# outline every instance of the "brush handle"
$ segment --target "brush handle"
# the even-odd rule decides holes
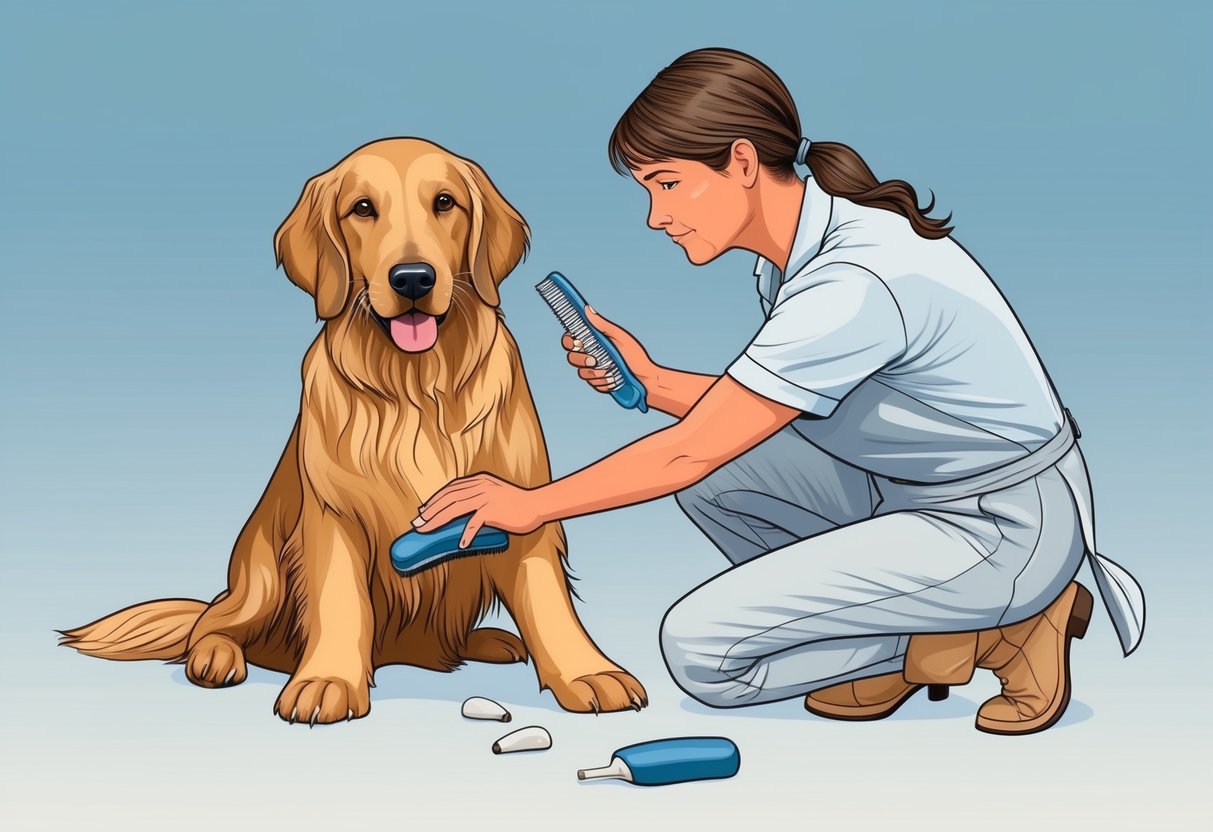
[[[730,778],[738,773],[740,765],[740,755],[737,746],[729,739],[722,737],[678,737],[639,743],[616,750],[608,767],[578,770],[578,780],[619,779],[642,786],[656,786],[704,780]]]
[[[631,782],[644,786],[664,785],[702,780],[731,778],[739,771],[740,755],[737,746],[729,739],[722,737],[678,737],[640,743],[617,750],[613,756],[623,763],[631,774]]]
[[[431,531],[423,532],[413,529],[408,530],[391,544],[389,555],[392,565],[399,574],[408,577],[448,560],[475,555],[500,553],[508,549],[509,539],[507,532],[486,524],[478,530],[468,547],[461,549],[458,545],[472,514],[468,514],[456,518]]]
[[[647,412],[646,390],[642,382],[631,372],[623,358],[609,338],[589,322],[585,309],[586,304],[584,299],[570,281],[560,273],[553,271],[535,287],[555,313],[570,335],[581,340],[583,345],[610,374],[614,371],[619,377],[619,382],[609,393],[622,407]],[[553,295],[552,289],[557,290],[567,306]],[[570,319],[569,312],[576,316]]]

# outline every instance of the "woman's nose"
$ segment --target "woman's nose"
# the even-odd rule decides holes
[[[655,207],[651,207],[648,218],[648,226],[655,230],[661,230],[672,223],[672,218],[666,211],[660,211]]]

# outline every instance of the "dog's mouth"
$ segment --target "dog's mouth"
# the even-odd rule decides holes
[[[372,309],[372,314],[375,320],[398,348],[403,351],[413,353],[423,352],[433,347],[437,340],[438,328],[446,318],[446,312],[436,316],[414,308],[409,311],[390,319],[382,317]]]

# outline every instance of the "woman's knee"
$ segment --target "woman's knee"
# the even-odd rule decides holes
[[[722,676],[718,668],[723,651],[710,649],[711,640],[708,636],[709,623],[692,593],[683,598],[667,610],[660,624],[659,638],[662,655],[670,674],[682,689],[693,696],[700,685],[718,681]]]
[[[659,629],[659,639],[661,651],[672,672],[685,664],[685,657],[701,649],[702,634],[705,623],[700,616],[693,612],[692,606],[686,602],[691,596],[686,596],[668,609],[662,619]]]
[[[721,610],[713,610],[692,594],[677,603],[666,612],[660,627],[660,647],[668,672],[679,688],[696,700],[711,707],[724,708],[744,705],[762,690],[751,681],[758,662],[751,661],[739,662],[728,657],[729,650],[737,641],[721,628]]]

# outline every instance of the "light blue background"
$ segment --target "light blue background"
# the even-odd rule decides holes
[[[1207,646],[1209,576],[1211,103],[1213,17],[1204,3],[807,3],[577,4],[301,3],[4,3],[0,24],[3,186],[0,225],[2,488],[0,792],[17,829],[279,827],[445,818],[523,828],[811,822],[870,826],[928,816],[941,828],[1055,828],[1040,817],[1111,828],[1184,828],[1195,815],[1210,769]],[[502,287],[503,307],[520,346],[557,475],[567,474],[670,420],[620,409],[579,382],[564,363],[557,323],[531,287],[553,268],[570,276],[600,311],[633,331],[662,364],[717,373],[743,348],[760,320],[749,255],[737,252],[697,269],[665,237],[646,228],[643,191],[610,169],[605,143],[618,116],[660,68],[688,49],[718,45],[742,49],[769,63],[791,87],[809,137],[852,144],[882,178],[905,178],[954,216],[957,237],[983,264],[1015,307],[1081,428],[1095,487],[1100,550],[1132,569],[1147,589],[1150,616],[1143,648],[1124,661],[1103,612],[1074,652],[1075,702],[1058,728],[1027,739],[994,738],[972,730],[972,712],[997,686],[987,673],[943,704],[914,701],[889,721],[867,725],[819,721],[794,701],[751,711],[711,712],[687,700],[665,676],[654,634],[665,607],[724,563],[670,499],[566,523],[586,623],[599,646],[645,681],[653,704],[645,713],[588,717],[565,714],[535,688],[532,668],[471,666],[449,676],[395,667],[380,672],[369,719],[310,732],[269,713],[284,677],[256,670],[242,687],[216,692],[190,687],[177,666],[101,662],[55,647],[54,633],[150,597],[210,597],[222,589],[230,545],[263,490],[298,408],[300,358],[317,329],[311,301],[274,268],[271,237],[307,179],[371,138],[421,135],[477,160],[532,226],[533,252]],[[728,734],[743,748],[743,773],[729,782],[650,791],[575,781],[576,768],[605,764],[618,745],[673,734]],[[464,723],[457,706],[468,695],[491,695],[554,733],[554,749],[522,758],[488,753],[503,726]]]

